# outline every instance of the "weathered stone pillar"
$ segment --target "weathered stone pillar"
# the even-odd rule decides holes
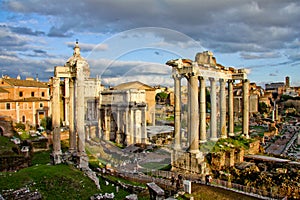
[[[141,118],[142,122],[141,120],[141,141],[142,143],[146,143],[147,142],[147,138],[146,123],[146,106],[142,108],[141,116],[142,114]]]
[[[205,78],[203,77],[201,77],[199,78],[200,82],[200,89],[199,93],[200,97],[200,115],[199,119],[200,131],[200,143],[205,143],[207,141],[206,132],[206,92],[205,87],[206,89]]]
[[[189,131],[190,139],[190,147],[189,152],[195,154],[199,153],[199,115],[198,96],[198,77],[194,75],[191,75],[189,79],[190,87],[191,87],[190,94],[190,133]]]
[[[249,81],[250,80],[246,79],[244,80],[243,81],[243,128],[242,132],[245,137],[248,138],[249,138]]]
[[[116,143],[120,143],[121,141],[121,136],[120,134],[121,132],[120,128],[121,130],[120,117],[120,110],[118,106],[116,109],[116,119],[117,117],[116,122],[116,127],[117,125],[116,129],[117,127],[116,134]]]
[[[52,154],[53,158],[53,164],[59,164],[62,162],[61,159],[61,154],[62,154],[61,150],[60,131],[60,78],[56,77],[52,77],[53,85],[52,104],[52,117],[53,137],[53,150]]]
[[[186,145],[189,146],[190,146],[190,134],[189,134],[191,129],[190,124],[191,119],[190,115],[191,111],[191,87],[190,83],[189,78],[190,77],[186,76],[187,82],[187,141]]]
[[[69,111],[70,107],[69,105],[70,101],[69,103],[70,99],[70,83],[69,78],[65,78],[64,80],[65,86],[65,97],[64,95],[65,101],[65,106],[64,104],[65,111],[64,109],[65,115],[65,125],[68,126],[69,126]]]
[[[88,161],[87,156],[85,150],[85,137],[84,118],[84,113],[85,115],[84,108],[84,81],[83,66],[77,65],[76,72],[77,70],[76,81],[76,91],[77,89],[76,95],[77,93],[76,102],[76,111],[77,109],[76,116],[76,129],[78,136],[78,146],[79,166],[80,168],[84,168],[88,167]]]
[[[152,126],[156,126],[156,122],[155,113],[155,106],[152,112]]]
[[[104,129],[105,127],[104,133],[104,137],[103,139],[107,141],[111,140],[110,139],[110,122],[108,114],[109,112],[108,113],[108,108],[106,107],[104,107]]]
[[[178,74],[173,74],[174,84],[174,98],[175,102],[174,115],[174,137],[174,149],[177,150],[181,149],[180,141],[181,125],[181,76]]]
[[[73,153],[74,152],[77,150],[76,146],[77,142],[75,128],[74,123],[75,125],[74,118],[74,98],[75,100],[74,80],[72,79],[70,79],[69,84],[70,85],[69,92],[70,96],[69,97],[70,101],[69,102],[69,117],[68,115],[69,121],[69,142],[70,144],[69,151]]]
[[[133,142],[134,144],[138,142],[137,134],[137,130],[136,117],[136,109],[134,109],[133,111],[132,109],[133,119],[133,125],[132,123],[133,127],[132,135],[133,137]]]
[[[220,128],[221,138],[227,138],[226,118],[226,94],[225,90],[226,86],[226,81],[224,79],[220,79]]]
[[[131,108],[127,109],[126,108],[127,118],[126,135],[126,139],[127,145],[129,145],[133,144],[133,125],[134,127],[133,120],[133,112]]]
[[[233,99],[234,101],[233,92],[233,80],[229,80],[228,83],[228,116],[229,136],[234,136],[234,106]]]
[[[102,118],[101,108],[102,98],[101,92],[99,92],[99,97],[98,108],[97,112],[98,118],[97,116],[98,121],[98,125],[97,132],[99,138],[102,138],[103,137],[102,122],[103,119]]]
[[[215,141],[219,140],[218,139],[217,134],[217,110],[216,93],[216,82],[214,78],[210,78],[211,90],[210,96],[211,100],[211,105],[210,128],[210,140]]]

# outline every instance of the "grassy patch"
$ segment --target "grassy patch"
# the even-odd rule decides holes
[[[88,177],[84,176],[82,172],[75,168],[71,166],[63,165],[58,165],[54,166],[50,165],[39,165],[23,169],[15,173],[8,173],[2,172],[0,176],[0,191],[7,189],[17,189],[29,185],[32,191],[37,190],[41,193],[44,199],[88,199],[92,195],[99,192],[95,185]]]
[[[46,164],[50,163],[50,150],[46,151],[42,151],[36,152],[33,154],[32,161],[32,165],[42,164]]]
[[[140,167],[141,166],[148,169],[161,169],[168,166],[168,164],[155,162],[149,162],[147,163],[140,163]]]
[[[18,155],[17,153],[13,151],[14,148],[16,152],[19,148],[18,145],[14,144],[11,140],[10,142],[10,138],[2,136],[0,136],[0,155],[6,155],[4,156],[11,155]]]

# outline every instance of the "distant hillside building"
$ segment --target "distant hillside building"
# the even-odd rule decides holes
[[[6,76],[1,78],[0,79],[0,116],[10,116],[15,124],[21,122],[29,126],[34,126],[39,125],[42,119],[51,115],[50,107],[50,100],[49,89],[48,84],[29,78],[25,80],[21,80],[19,75],[17,79]]]
[[[283,94],[285,87],[285,83],[283,82],[275,82],[277,83],[273,83],[265,84],[265,91],[271,92],[273,93],[277,93],[279,95]]]

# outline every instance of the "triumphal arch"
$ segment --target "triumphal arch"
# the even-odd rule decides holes
[[[243,112],[242,117],[243,124],[242,133],[247,139],[249,135],[249,81],[246,73],[244,69],[236,69],[232,67],[225,67],[217,63],[215,58],[212,52],[207,51],[196,54],[195,61],[188,59],[183,59],[169,60],[166,64],[172,67],[172,76],[174,80],[175,118],[174,144],[172,158],[172,165],[173,169],[198,173],[205,173],[205,166],[204,157],[199,150],[199,145],[208,141],[216,141],[220,138],[226,138],[234,134],[233,87],[234,80],[240,80],[243,85]],[[188,148],[184,149],[182,144],[181,131],[181,81],[184,77],[187,80],[188,94],[187,138]],[[206,106],[206,85],[208,82],[210,86],[210,98],[211,102],[209,132],[207,131],[206,122],[207,117]]]

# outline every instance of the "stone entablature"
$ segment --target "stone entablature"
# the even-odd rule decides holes
[[[129,89],[131,90],[114,90],[102,91],[101,94],[101,104],[106,105],[108,104],[113,105],[125,105],[131,103],[144,103],[145,105],[145,98],[146,98],[145,94],[145,90]]]

